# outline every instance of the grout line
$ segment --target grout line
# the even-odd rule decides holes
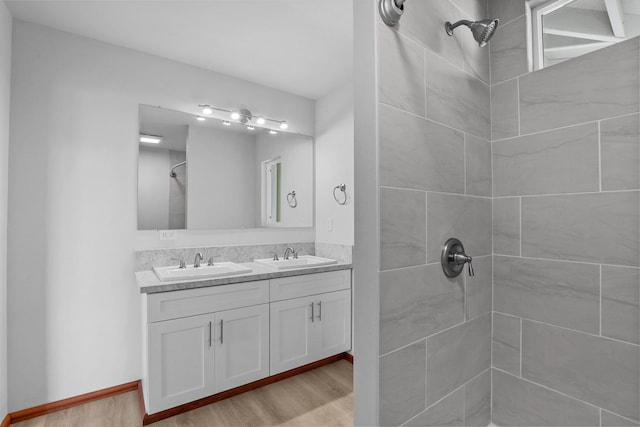
[[[519,376],[522,377],[522,369],[523,349],[523,345],[522,347],[523,339],[523,319],[524,318],[520,317],[520,340],[519,351],[520,361],[519,372]]]
[[[428,343],[426,339],[425,340],[425,394],[424,405],[425,411],[428,406],[427,404],[428,400],[428,379],[427,375],[428,371],[428,346],[427,348]]]
[[[602,265],[603,266],[607,266],[624,268],[639,269],[639,266],[633,266],[613,264],[601,263],[597,263],[585,261],[580,261],[564,260],[544,258],[534,257],[520,256],[505,254],[495,254],[496,256],[512,258],[516,258],[532,260],[545,261],[567,263],[578,264],[598,266]]]
[[[521,118],[520,97],[520,78],[518,77],[516,81],[517,97],[517,107],[518,127],[518,135],[521,136]]]
[[[522,207],[522,197],[519,197],[519,212],[518,216],[519,224],[519,256],[522,257],[522,240],[523,242],[522,233],[522,222],[523,224],[522,218],[523,214]]]
[[[428,337],[423,337],[419,339],[407,344],[401,346],[390,351],[386,353],[382,354],[379,355],[378,358],[382,358],[387,356],[398,351],[405,349],[422,341],[426,341],[427,338]],[[455,326],[465,323],[463,322],[459,324]],[[425,349],[426,347],[426,342],[425,343]]]
[[[532,194],[518,194],[510,195],[494,196],[493,199],[501,199],[519,197],[545,197],[568,196],[587,195],[606,194],[629,193],[634,192],[638,192],[640,189],[633,189],[629,190],[625,189],[626,190],[616,190],[594,191],[575,192],[561,193]],[[487,196],[474,196],[479,197],[488,198]],[[462,194],[458,193],[448,193],[451,194]]]
[[[601,132],[601,121],[597,121],[598,143],[598,173],[599,191],[602,192],[602,153]]]
[[[529,136],[537,135],[555,131],[557,131],[575,127],[598,123],[600,121],[605,121],[614,119],[627,117],[640,114],[637,112],[629,113],[617,116],[603,118],[595,120],[591,120],[583,122],[575,123],[563,126],[522,134],[515,136],[493,140],[493,142],[502,142],[519,138]]]
[[[464,190],[464,194],[467,195],[467,158],[466,154],[467,150],[467,136],[466,132],[463,136],[463,172]]]
[[[599,268],[599,320],[599,336],[602,336],[602,265],[600,265]]]
[[[459,133],[467,133],[472,136],[485,141],[490,142],[490,140],[483,136],[480,136],[464,130],[459,129],[445,123],[435,120],[431,118],[427,118],[416,114],[412,112],[404,110],[400,108],[390,104],[388,104],[382,101],[378,101],[378,104],[384,105],[384,106],[398,111],[417,118],[434,123],[435,124],[442,126]]]
[[[381,185],[378,187],[382,188],[400,190],[412,191],[429,193],[433,193],[445,195],[457,196],[473,198],[487,200],[492,200],[493,198],[489,196],[483,196],[468,194],[447,192],[445,191],[439,191],[419,189],[408,188],[392,186],[385,185]],[[625,190],[623,191],[633,191],[631,190]],[[622,192],[623,190],[621,190],[617,192]]]
[[[599,425],[602,427],[602,410],[603,412],[602,408],[600,408],[599,413]]]

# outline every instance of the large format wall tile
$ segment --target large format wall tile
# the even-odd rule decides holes
[[[463,55],[462,50],[463,42],[461,38],[448,36],[444,30],[444,22],[460,12],[449,0],[431,0],[429,1],[416,1],[411,5],[410,12],[403,14],[402,18],[396,27],[399,32],[417,41],[423,46],[461,68],[463,67]]]
[[[439,263],[430,265],[380,272],[380,353],[384,354],[394,349],[413,342],[460,323],[464,320],[464,292],[463,275],[451,280],[445,276]]]
[[[602,335],[638,344],[640,343],[640,271],[635,268],[630,268],[606,266],[602,266]]]
[[[439,262],[443,245],[450,237],[455,237],[462,241],[468,255],[473,257],[491,254],[492,239],[491,234],[492,205],[490,199],[437,193],[428,193],[427,219],[428,237],[428,262]]]
[[[599,409],[584,403],[500,371],[493,370],[493,391],[492,408],[493,422],[500,426],[539,426],[543,427],[550,426],[599,426]]]
[[[511,78],[525,74],[528,70],[527,55],[526,28],[526,20],[524,16],[500,26],[492,38],[490,43],[491,61],[491,83],[493,84],[501,82]]]
[[[385,105],[379,105],[380,184],[386,186],[458,193],[464,193],[464,134],[428,120],[419,118]]]
[[[468,381],[489,367],[491,362],[491,315],[489,314],[477,319],[452,328],[427,339],[427,375],[428,379],[427,396],[427,405],[432,404]]]
[[[492,116],[491,120],[492,134],[492,139],[494,140],[512,137],[519,135],[518,98],[518,79],[513,79],[491,87],[491,100]]]
[[[378,62],[379,72],[378,91],[379,101],[421,116],[425,116],[425,94],[424,69],[425,65],[424,58],[424,49],[418,44],[402,36],[382,23],[378,25],[378,51],[379,57]]]
[[[489,0],[488,4],[490,17],[499,19],[501,24],[503,25],[516,18],[525,15],[526,11],[525,4],[525,0]]]
[[[498,313],[493,313],[493,345],[492,349],[493,353],[493,366],[497,368],[514,374],[520,376],[520,338],[521,318],[509,316]]]
[[[495,196],[502,196],[569,193],[599,191],[599,161],[598,128],[597,122],[500,141],[493,143],[493,169]]]
[[[615,45],[527,75],[520,78],[520,106],[521,130],[523,134],[606,118],[638,112],[639,98],[639,79],[640,49],[638,37]]]
[[[601,417],[601,427],[624,427],[629,426],[634,427],[639,425],[638,423],[621,417],[603,410]]]
[[[379,420],[381,426],[393,426],[401,424],[421,412],[425,407],[425,370],[426,344],[424,340],[380,358],[379,372]]]
[[[632,115],[601,121],[601,151],[602,173],[602,190],[621,190],[638,189],[640,185],[640,173],[638,165],[640,164],[640,115]]]
[[[491,370],[489,369],[465,385],[465,427],[486,427],[491,421]]]
[[[470,320],[492,311],[492,280],[493,276],[492,271],[492,256],[474,257],[472,263],[476,275],[472,276],[465,274],[457,277],[465,277],[465,289],[466,319]],[[439,268],[439,273],[444,276],[440,264],[436,264]]]
[[[494,310],[499,312],[527,318],[592,333],[599,334],[599,269],[597,265],[494,256]]]
[[[513,197],[511,198],[493,198],[493,249],[495,254],[511,255],[520,256],[520,198]]]
[[[425,193],[420,191],[392,189],[382,187],[380,192],[380,265],[382,270],[425,264],[426,256],[426,218]]]
[[[464,403],[465,396],[463,387],[460,388],[432,406],[424,411],[405,425],[408,426],[431,426],[435,427],[444,426],[464,426]]]
[[[522,197],[522,255],[530,257],[584,261],[620,265],[638,266],[640,253],[639,228],[639,201],[638,192],[607,193],[541,197]]]
[[[447,62],[433,53],[426,51],[426,77],[427,117],[436,121],[485,139],[490,139],[490,91],[487,85]]]
[[[639,402],[640,398],[640,347],[608,339],[524,320],[522,328],[522,376],[535,382],[635,420],[640,418]]]
[[[491,142],[466,134],[465,139],[466,189],[466,194],[491,197],[492,193],[492,151]]]
[[[487,0],[452,0],[454,4],[455,4],[464,11],[464,16],[457,18],[455,16],[448,19],[446,19],[453,22],[457,20],[465,18],[481,19],[486,15],[488,9]]]

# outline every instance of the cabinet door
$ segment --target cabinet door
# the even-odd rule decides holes
[[[214,394],[214,349],[211,342],[212,338],[213,315],[196,316],[148,324],[149,362],[149,388],[150,392],[149,405],[149,413],[154,413]]]
[[[236,309],[215,313],[215,393],[220,392],[269,376],[269,304]]]
[[[351,346],[351,290],[340,291],[328,293],[316,296],[317,303],[315,310],[316,319],[314,324],[316,329],[315,339],[316,359],[320,359],[344,352],[349,350]]]
[[[311,362],[315,360],[313,344],[313,328],[315,320],[312,316],[313,307],[318,298],[317,296],[307,297],[281,301],[271,304],[270,310],[271,314],[271,329],[270,374],[274,375]]]

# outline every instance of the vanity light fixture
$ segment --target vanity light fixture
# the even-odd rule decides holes
[[[232,125],[231,124],[229,121],[225,120],[222,121],[223,125],[228,126]]]
[[[201,116],[198,116],[197,119],[199,121],[204,121],[207,119]]]
[[[288,128],[288,123],[284,120],[279,120],[266,117],[262,115],[254,116],[247,108],[241,108],[229,109],[216,107],[209,104],[201,104],[198,106],[202,109],[202,114],[209,115],[216,111],[229,114],[230,121],[240,122],[242,124],[254,126],[257,125],[261,127],[266,125],[269,126],[268,129],[272,126],[277,126],[281,129],[284,130]],[[226,125],[231,125],[230,124],[222,122]],[[271,121],[271,125],[267,124]]]
[[[140,142],[154,144],[159,144],[162,140],[162,136],[140,134],[139,138]]]

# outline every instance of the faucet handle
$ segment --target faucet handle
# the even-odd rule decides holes
[[[207,265],[209,266],[213,266],[214,264],[214,258],[212,255],[208,260],[208,261]]]
[[[472,264],[472,257],[469,256],[467,261],[468,265],[468,274],[469,276],[473,276],[475,275],[474,270]]]
[[[300,250],[296,251],[293,251],[293,257],[294,259],[298,259],[298,254]]]
[[[276,261],[280,260],[279,259],[279,258],[276,252],[273,252],[273,259],[271,260]]]
[[[179,261],[179,269],[185,269],[186,267],[185,261],[183,259],[177,258],[171,258],[171,260]]]

